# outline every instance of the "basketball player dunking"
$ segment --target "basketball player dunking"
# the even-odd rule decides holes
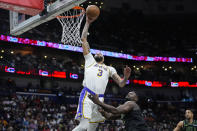
[[[197,120],[194,120],[193,117],[193,111],[189,109],[190,110],[186,110],[185,113],[185,117],[186,119],[182,121],[180,121],[177,125],[177,127],[172,131],[197,131]]]
[[[90,48],[87,39],[88,30],[91,23],[96,19],[92,19],[90,20],[87,16],[86,19],[86,23],[83,30],[82,35],[82,40],[83,44],[82,44],[84,59],[85,57],[85,71],[84,75],[83,88],[80,95],[79,100],[77,112],[75,119],[79,120],[80,122],[78,126],[73,129],[73,131],[95,131],[97,127],[99,122],[103,122],[105,119],[98,110],[98,106],[91,101],[88,97],[89,94],[96,95],[94,94],[99,94],[99,99],[100,101],[104,101],[104,92],[105,92],[109,77],[112,77],[115,82],[121,87],[124,87],[127,81],[130,76],[131,70],[129,67],[124,68],[124,79],[121,79],[114,68],[110,66],[105,65],[104,62],[104,56],[100,53],[96,54],[93,58],[93,56],[90,52]]]

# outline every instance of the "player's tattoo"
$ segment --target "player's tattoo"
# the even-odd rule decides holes
[[[112,77],[115,82],[121,87],[125,86],[128,79],[125,77],[123,78],[125,79],[121,79],[119,75],[118,74],[114,74]]]
[[[88,50],[90,53],[90,47],[88,42],[86,42],[82,44],[84,44],[84,45]]]
[[[114,81],[118,82],[119,80],[119,78],[116,74],[112,76],[114,80]]]
[[[82,35],[81,39],[82,38],[83,40],[83,38],[87,39],[88,33],[89,25],[90,24],[86,23],[83,30]]]

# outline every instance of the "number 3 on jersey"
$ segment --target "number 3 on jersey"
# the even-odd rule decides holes
[[[99,69],[98,68],[99,73],[96,75],[99,77],[101,77],[103,73],[103,70]]]

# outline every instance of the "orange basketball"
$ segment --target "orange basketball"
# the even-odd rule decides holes
[[[86,14],[89,19],[96,19],[100,14],[100,9],[95,5],[89,5],[86,9]]]

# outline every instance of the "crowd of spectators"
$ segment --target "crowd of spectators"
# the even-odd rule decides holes
[[[17,70],[27,71],[34,70],[46,70],[50,72],[57,71],[69,72],[76,73],[83,75],[84,65],[84,60],[83,55],[68,52],[67,54],[63,54],[59,53],[60,56],[55,52],[39,54],[40,53],[32,53],[32,52],[25,54],[23,54],[23,50],[15,50],[13,47],[13,50],[4,48],[2,48],[0,54],[0,65],[11,67],[13,67]],[[131,79],[158,81],[170,82],[175,81],[188,81],[195,82],[196,72],[196,66],[194,66],[187,64],[182,64],[182,65],[177,63],[167,64],[158,64],[152,63],[154,64],[132,62],[126,61],[120,59],[112,60],[105,58],[107,59],[106,61],[107,65],[111,65],[116,68],[117,72],[122,76],[124,65],[125,64],[129,65],[132,69],[132,74]],[[191,70],[192,66],[194,70]]]
[[[76,126],[78,122],[74,120],[75,112],[76,114],[77,103],[73,104],[68,102],[66,102],[62,99],[57,98],[53,98],[49,96],[23,95],[13,94],[9,96],[1,96],[0,101],[0,130],[5,131],[12,131],[16,130],[25,131],[66,131],[70,131]],[[141,105],[143,115],[148,126],[151,131],[170,131],[174,128],[178,121],[184,119],[184,111],[186,109],[180,106],[186,103],[169,103],[171,102],[166,103],[148,102],[141,100],[139,104]],[[124,125],[122,120],[115,120],[111,121],[107,120],[106,122],[99,125],[98,131],[124,131]],[[116,103],[113,99],[107,103],[117,106],[117,101]],[[73,99],[68,97],[65,99]],[[195,106],[191,102],[190,105]]]
[[[37,69],[36,70],[42,69],[41,70],[55,71],[53,70],[59,71],[63,71],[65,72],[69,70],[69,71],[73,72],[82,73],[82,70],[78,63],[76,61],[78,60],[74,59],[69,58],[71,57],[63,56],[58,59],[54,56],[51,55],[50,57],[46,55],[32,54],[30,53],[23,55],[20,53],[15,53],[17,52],[10,50],[4,49],[1,52],[2,57],[0,61],[0,64],[6,66],[13,67],[17,70],[21,70],[26,71]]]
[[[90,34],[88,38],[90,42],[91,48],[107,50],[112,50],[118,52],[129,53],[134,55],[157,56],[194,57],[194,62],[195,60],[194,54],[191,55],[193,49],[196,45],[196,37],[197,33],[195,29],[196,25],[195,19],[193,20],[184,20],[182,23],[180,19],[174,19],[162,16],[158,16],[158,19],[151,16],[145,16],[139,11],[133,11],[127,5],[123,5],[122,8],[106,10],[102,8],[100,16],[90,28]],[[28,54],[30,55],[10,54],[5,52],[4,58],[0,60],[1,64],[5,63],[19,69],[27,70],[32,69],[44,69],[50,71],[56,70],[59,71],[67,71],[67,70],[78,73],[83,73],[83,63],[78,58],[69,57],[67,58],[60,58],[50,57],[46,58],[42,55]],[[175,65],[174,67],[168,66],[163,68],[163,64],[155,65],[150,63],[148,68],[146,68],[144,63],[132,69],[133,78],[146,80],[167,81],[169,82],[174,81],[195,81],[196,73],[196,67],[191,72],[191,65],[184,65],[179,67]],[[27,32],[19,37],[26,37],[32,39],[43,40],[47,41],[60,42],[62,29],[60,24],[57,20],[53,20]],[[2,15],[0,16],[1,22],[0,33],[9,34],[8,28],[9,24],[8,16],[8,12],[4,10],[0,10]],[[117,61],[109,63],[117,69],[119,73],[122,73],[123,64],[113,64]],[[132,67],[135,66],[132,62],[119,61],[119,63],[126,63]],[[114,24],[109,24],[112,20]],[[145,66],[142,69],[141,66]],[[131,18],[133,19],[126,19]]]
[[[5,131],[8,130],[18,130],[27,131],[31,130],[36,131],[41,130],[46,131],[55,129],[64,131],[68,130],[69,131],[74,125],[75,124],[73,120],[72,110],[69,108],[73,106],[72,105],[60,104],[55,103],[55,101],[51,101],[48,97],[46,97],[42,99],[38,97],[34,96],[30,96],[30,97],[18,95],[15,95],[11,97],[1,97],[1,109],[0,107],[1,114],[1,118],[0,129]]]
[[[61,90],[63,95],[60,96],[56,94],[52,95],[53,93],[42,95],[37,95],[40,93],[29,92],[31,95],[27,95],[28,92],[17,92],[17,86],[13,79],[8,79],[4,85],[1,79],[0,86],[0,130],[5,131],[16,131],[14,130],[23,131],[61,131],[71,131],[78,123],[74,119],[76,112],[79,95],[80,90],[73,91],[69,89]],[[196,103],[197,99],[192,102],[185,102],[181,101],[181,98],[173,98],[165,97],[164,94],[160,95],[154,92],[154,89],[152,95],[147,95],[143,94],[139,95],[140,99],[138,103],[140,106],[145,120],[150,130],[151,131],[172,131],[173,129],[179,121],[184,119],[184,115],[185,109],[191,108],[192,109],[197,109]],[[100,124],[97,131],[124,131],[124,122],[119,119],[117,120],[106,120],[105,123]],[[113,106],[117,106],[125,101],[123,94],[118,95],[108,94],[110,93],[107,89],[105,97],[105,102]],[[193,113],[196,119],[196,112]],[[22,87],[25,89],[27,87]],[[44,89],[42,87],[42,92]],[[184,97],[182,95],[182,100]],[[12,88],[16,88],[15,90]],[[124,92],[123,90],[120,92]],[[127,88],[123,89],[126,90]]]

